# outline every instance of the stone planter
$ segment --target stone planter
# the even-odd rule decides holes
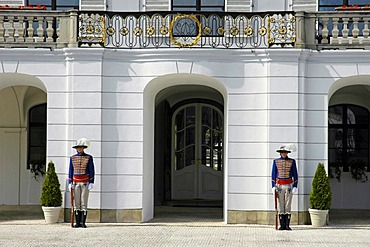
[[[60,213],[62,208],[60,207],[46,207],[42,206],[42,209],[44,213],[45,220],[47,224],[53,224],[58,223]]]
[[[309,208],[310,217],[311,219],[311,223],[313,227],[322,227],[326,225],[327,221],[328,211],[330,210],[321,210],[313,209]]]

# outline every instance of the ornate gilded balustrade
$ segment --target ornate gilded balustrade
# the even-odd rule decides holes
[[[98,45],[109,48],[127,48],[131,49],[138,48],[186,47],[203,48],[268,48],[275,45],[282,46],[293,46],[296,38],[295,27],[295,17],[293,13],[198,13],[176,13],[172,12],[162,13],[118,13],[106,12],[102,13],[80,12],[78,21],[79,25],[79,29],[78,42],[80,46],[91,46]]]
[[[370,32],[369,27],[370,11],[309,12],[247,13],[210,13],[206,12],[186,13],[165,12],[157,13],[152,12],[130,13],[29,10],[16,10],[1,10],[0,15],[0,47],[30,47],[51,48],[74,47],[102,47],[118,49],[167,48],[226,48],[247,49],[281,47],[307,48],[316,50],[327,49],[370,49]]]

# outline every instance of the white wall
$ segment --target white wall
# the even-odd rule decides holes
[[[328,94],[337,79],[358,75],[363,75],[370,71],[369,51],[325,51],[317,52],[293,49],[247,50],[164,49],[146,50],[108,50],[92,49],[37,50],[1,50],[4,72],[11,71],[31,75],[39,81],[26,80],[31,84],[46,88],[48,97],[48,159],[54,161],[64,190],[66,184],[69,156],[75,153],[71,147],[76,139],[83,137],[91,139],[91,148],[86,151],[94,156],[96,168],[96,186],[91,193],[90,208],[121,209],[143,208],[146,201],[153,193],[150,182],[150,162],[152,151],[145,141],[146,124],[144,89],[154,79],[162,87],[159,79],[163,76],[182,74],[200,75],[210,79],[207,86],[215,87],[224,94],[228,128],[225,143],[227,149],[225,186],[226,190],[225,203],[230,210],[273,210],[273,204],[270,189],[271,161],[278,156],[275,150],[281,143],[292,142],[297,144],[299,151],[290,156],[297,159],[300,176],[299,194],[294,197],[293,210],[306,210],[313,175],[319,162],[327,163],[327,120]],[[0,78],[0,86],[10,82]]]

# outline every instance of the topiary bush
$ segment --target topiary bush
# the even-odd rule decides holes
[[[332,199],[332,195],[328,176],[327,175],[324,166],[324,164],[320,163],[319,163],[312,182],[312,190],[310,194],[309,200],[310,206],[313,209],[324,210],[329,210],[331,205]]]
[[[62,205],[62,194],[61,192],[59,180],[57,175],[55,171],[55,167],[53,162],[51,160],[48,164],[48,166],[44,183],[42,188],[40,202],[42,206],[49,207],[58,207]]]

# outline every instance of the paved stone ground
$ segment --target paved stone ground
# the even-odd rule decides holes
[[[88,228],[72,229],[68,223],[62,223],[47,225],[39,214],[27,217],[17,218],[15,213],[12,217],[5,217],[1,211],[0,224],[0,246],[133,246],[263,246],[287,246],[292,247],[297,246],[327,246],[331,247],[346,246],[357,247],[370,246],[370,219],[368,211],[359,212],[357,219],[356,214],[351,213],[349,218],[348,212],[340,212],[330,218],[330,225],[322,228],[315,228],[306,225],[292,226],[293,231],[276,231],[273,226],[255,225],[227,225],[223,223],[221,217],[215,213],[213,218],[211,214],[193,215],[177,213],[158,214],[151,222],[138,224],[88,223]]]

